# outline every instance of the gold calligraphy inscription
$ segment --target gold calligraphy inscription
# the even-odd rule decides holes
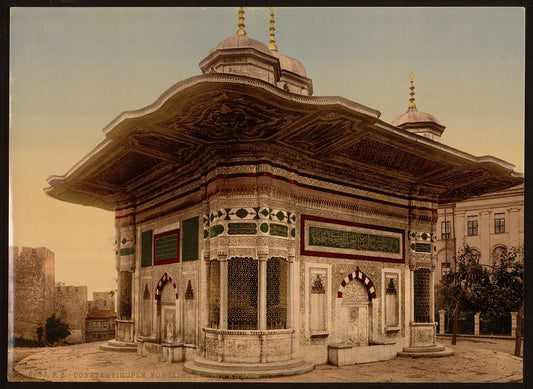
[[[396,237],[370,234],[352,231],[344,231],[336,230],[313,226],[309,226],[309,245],[334,248],[349,249],[364,251],[382,252],[400,254],[400,239]]]

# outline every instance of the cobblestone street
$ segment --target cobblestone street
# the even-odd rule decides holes
[[[435,359],[411,358],[398,358],[388,361],[340,367],[329,365],[317,365],[314,370],[306,374],[288,377],[264,379],[234,380],[214,379],[191,374],[184,371],[182,363],[146,363],[153,361],[131,353],[107,352],[99,350],[100,343],[89,343],[72,346],[39,349],[21,348],[10,349],[9,353],[16,365],[11,381],[72,381],[85,382],[125,381],[132,382],[138,381],[199,382],[230,381],[261,382],[522,382],[523,370],[522,358],[513,357],[514,340],[486,338],[459,338],[456,345],[452,347],[450,338],[439,338],[439,343],[454,350],[454,356]]]

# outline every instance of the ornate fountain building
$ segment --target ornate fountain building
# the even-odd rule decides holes
[[[51,176],[46,194],[61,200],[100,208],[115,212],[118,289],[118,315],[115,340],[107,346],[135,349],[139,354],[171,362],[184,361],[188,371],[231,377],[243,377],[294,374],[308,371],[317,363],[349,364],[389,359],[404,354],[442,355],[449,352],[435,343],[433,284],[435,265],[437,205],[517,185],[523,181],[510,164],[492,157],[478,158],[381,120],[379,111],[343,98],[312,96],[312,82],[301,63],[280,53],[275,45],[272,18],[270,47],[246,36],[242,11],[237,35],[220,42],[199,65],[203,74],[175,84],[150,106],[121,114],[104,129],[106,139],[64,176]]]

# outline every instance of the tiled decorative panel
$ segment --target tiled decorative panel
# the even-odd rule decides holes
[[[409,241],[409,247],[412,252],[423,253],[432,253],[432,246],[434,253],[436,250],[436,245],[435,243],[437,238],[436,234],[432,233],[423,232],[409,231],[408,235]]]
[[[222,208],[209,214],[203,216],[203,238],[214,238],[220,235],[267,235],[286,238],[295,237],[295,224],[297,219],[296,214],[285,210],[276,209],[265,207],[237,207],[233,208]]]

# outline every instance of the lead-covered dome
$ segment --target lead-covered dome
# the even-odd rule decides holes
[[[240,49],[247,48],[251,48],[269,55],[271,55],[270,51],[266,45],[256,40],[250,38],[246,36],[233,36],[235,37],[230,37],[219,43],[211,52],[218,50]]]
[[[392,121],[392,125],[416,134],[436,141],[440,141],[440,138],[445,128],[436,117],[430,114],[418,111],[416,107],[414,95],[415,96],[414,75],[411,71],[410,78],[410,100],[407,111],[403,114],[398,116]]]
[[[405,124],[424,123],[435,123],[441,125],[438,119],[434,116],[427,113],[421,112],[416,109],[416,107],[409,107],[407,111],[403,114],[398,116],[393,120],[392,125],[400,127]]]
[[[272,55],[279,59],[281,70],[285,70],[298,75],[302,77],[307,77],[306,69],[301,62],[293,58],[286,56],[282,54],[277,51],[271,51]]]

